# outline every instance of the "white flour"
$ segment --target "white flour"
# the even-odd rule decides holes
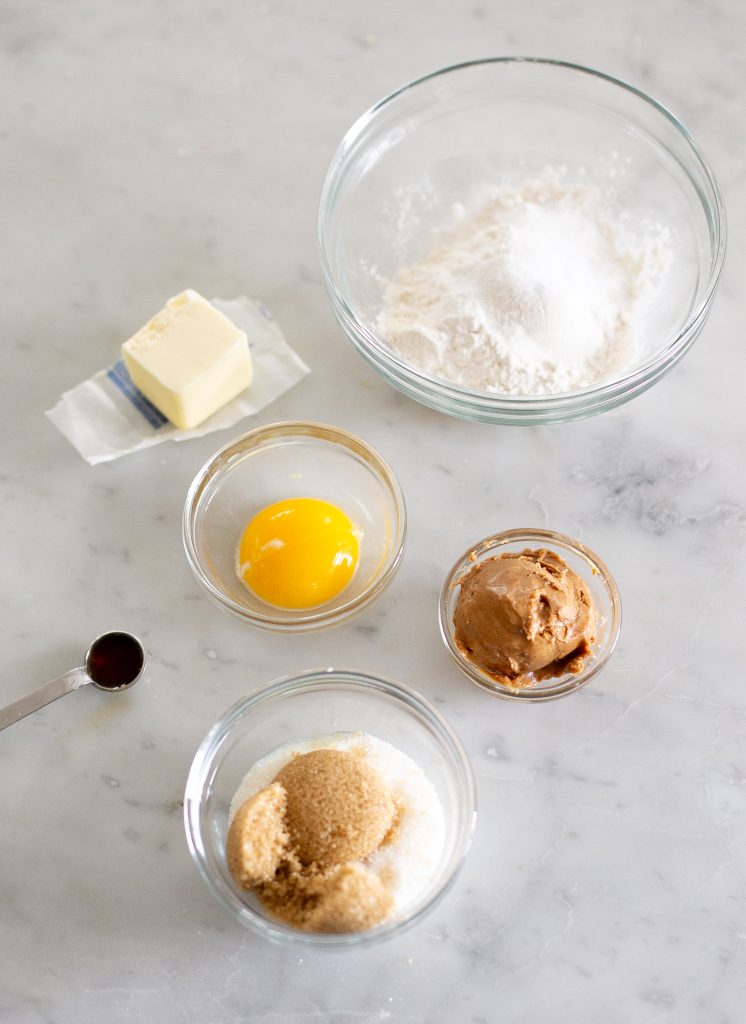
[[[670,261],[663,228],[648,226],[645,240],[631,240],[622,225],[610,218],[595,187],[563,185],[556,174],[549,172],[543,178],[527,182],[521,188],[501,188],[475,216],[461,219],[421,262],[405,267],[385,286],[383,307],[377,319],[377,330],[406,362],[432,375],[475,390],[520,395],[554,394],[585,387],[614,375],[635,359],[638,314]]]

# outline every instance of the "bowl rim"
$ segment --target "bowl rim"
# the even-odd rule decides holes
[[[444,580],[439,597],[438,616],[440,634],[447,651],[462,673],[475,684],[499,698],[513,701],[533,703],[546,702],[570,695],[585,686],[605,668],[618,643],[622,621],[622,602],[616,580],[606,565],[594,551],[580,541],[552,530],[535,528],[513,528],[492,535],[470,546],[454,563]],[[611,608],[609,636],[603,650],[577,675],[568,674],[523,688],[514,688],[499,682],[468,660],[455,643],[452,617],[450,613],[449,599],[467,568],[481,558],[488,557],[498,549],[512,543],[537,544],[569,550],[588,563],[593,574],[599,576],[608,594]]]
[[[400,934],[416,924],[433,909],[453,886],[468,855],[476,825],[477,799],[473,767],[460,739],[446,718],[419,692],[403,684],[367,672],[329,667],[306,670],[300,673],[283,676],[253,691],[228,708],[212,726],[199,744],[190,767],[184,792],[183,821],[189,851],[200,875],[217,900],[238,920],[258,934],[275,942],[287,942],[324,949],[345,949],[371,945]],[[222,745],[238,722],[256,708],[288,694],[315,692],[322,696],[330,689],[368,691],[385,695],[404,705],[418,718],[424,717],[450,752],[457,781],[461,813],[459,841],[444,871],[439,886],[425,902],[416,902],[412,913],[406,917],[364,932],[339,935],[303,932],[263,917],[241,900],[235,890],[225,879],[216,877],[208,865],[201,814],[205,787],[212,784]]]
[[[331,161],[322,187],[317,218],[317,245],[324,283],[334,309],[344,328],[356,334],[355,345],[378,369],[381,365],[400,377],[410,386],[465,408],[477,406],[483,415],[511,415],[517,418],[511,422],[537,422],[531,416],[572,414],[578,403],[588,402],[603,409],[616,400],[623,401],[649,386],[683,355],[701,331],[718,287],[726,251],[727,225],[723,198],[711,167],[686,128],[668,108],[638,88],[616,77],[583,65],[557,59],[529,56],[504,56],[469,60],[441,68],[406,83],[376,102],[354,121],[343,137]],[[713,239],[713,252],[703,296],[674,337],[646,361],[618,377],[576,390],[547,395],[514,395],[473,390],[427,373],[413,366],[387,347],[384,340],[359,319],[345,299],[330,255],[329,224],[335,195],[343,176],[347,156],[367,128],[384,109],[404,94],[436,79],[465,70],[494,65],[532,65],[558,69],[600,80],[620,89],[646,104],[665,119],[683,139],[712,192],[710,200],[696,190]]]
[[[187,560],[195,577],[214,603],[243,621],[259,628],[286,634],[315,631],[338,625],[356,615],[380,595],[393,579],[401,563],[406,545],[407,517],[405,498],[395,472],[377,450],[355,434],[336,426],[308,420],[289,420],[268,424],[252,429],[229,442],[209,457],[195,475],[187,492],[182,515],[182,540]],[[218,587],[203,568],[197,545],[195,525],[202,498],[209,483],[221,472],[219,465],[227,456],[284,442],[293,437],[304,439],[317,439],[342,448],[368,465],[390,497],[396,511],[396,531],[391,538],[390,546],[375,575],[360,594],[331,609],[324,605],[299,612],[291,617],[273,613],[269,604],[266,612],[251,610],[233,600]]]

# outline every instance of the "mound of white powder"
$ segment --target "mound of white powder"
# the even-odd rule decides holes
[[[516,188],[501,188],[474,217],[462,216],[456,226],[441,236],[438,245],[420,262],[402,268],[384,290],[384,301],[375,327],[401,359],[428,373],[474,390],[517,395],[555,394],[585,387],[608,378],[633,363],[637,350],[639,314],[659,283],[670,259],[663,228],[648,225],[643,240],[631,238],[624,226],[605,209],[599,190],[588,185],[563,185],[554,172]]]

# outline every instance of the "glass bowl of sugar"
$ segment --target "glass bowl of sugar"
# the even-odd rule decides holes
[[[385,379],[409,396],[440,411],[471,420],[510,424],[548,423],[588,416],[618,406],[649,388],[680,360],[702,331],[716,291],[725,252],[725,210],[713,173],[687,132],[669,111],[631,86],[590,69],[554,61],[523,58],[497,58],[449,67],[405,86],[370,109],[348,130],[329,168],[319,205],[318,242],[324,279],[334,312],[350,342]]]
[[[184,822],[188,845],[198,871],[215,897],[240,924],[273,941],[329,950],[359,948],[398,936],[426,916],[453,885],[466,857],[477,817],[473,771],[460,742],[445,718],[418,693],[403,685],[357,671],[321,669],[286,677],[249,694],[226,712],[208,732],[195,754],[185,789]],[[377,873],[394,898],[389,915],[374,926],[351,931],[293,926],[277,907],[269,907],[261,891],[241,888],[232,874],[226,849],[236,804],[268,784],[277,771],[294,758],[313,750],[352,750],[374,768],[397,799],[398,819],[390,841],[366,859],[367,871]],[[310,903],[319,898],[309,893]]]

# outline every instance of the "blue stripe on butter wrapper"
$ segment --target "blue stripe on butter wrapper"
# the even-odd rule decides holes
[[[107,372],[107,376],[118,389],[143,416],[154,429],[159,429],[167,422],[167,418],[136,388],[132,381],[124,361],[120,359]]]

